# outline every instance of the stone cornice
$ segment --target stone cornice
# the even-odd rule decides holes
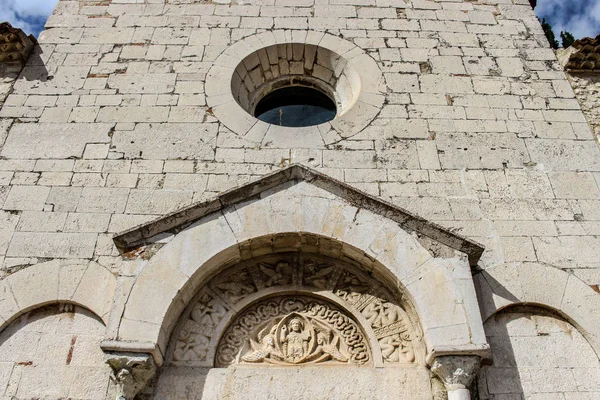
[[[150,243],[154,236],[167,232],[178,232],[193,222],[209,214],[217,212],[229,206],[254,198],[263,192],[285,183],[294,181],[298,182],[305,181],[338,196],[353,205],[387,217],[397,223],[405,229],[430,238],[467,255],[471,266],[475,266],[484,250],[482,245],[474,241],[454,233],[440,226],[391,203],[365,193],[348,185],[319,172],[299,164],[294,164],[275,172],[267,175],[257,180],[224,192],[211,200],[196,203],[147,223],[138,226],[113,236],[115,243],[122,252],[126,252],[137,247]]]

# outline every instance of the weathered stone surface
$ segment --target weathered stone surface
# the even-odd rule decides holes
[[[110,368],[103,363],[103,356],[99,346],[103,336],[104,326],[93,314],[84,308],[63,304],[56,304],[28,313],[2,331],[0,338],[0,371],[11,370],[10,379],[3,380],[0,387],[17,396],[60,397],[103,399],[107,392],[112,392],[113,384],[110,380]],[[1,371],[0,376],[5,376]]]
[[[575,378],[579,376],[599,373],[597,357],[581,333],[570,324],[552,313],[540,310],[533,314],[517,311],[500,314],[487,322],[486,327],[491,344],[498,349],[493,355],[494,362],[493,366],[483,366],[479,381],[488,383],[480,388],[480,396],[528,396],[532,398],[554,396],[554,393],[570,392],[585,399],[587,395],[596,396],[597,388],[590,387],[591,392],[576,394],[574,393],[586,391],[584,382]],[[559,354],[548,358],[546,348],[561,349]],[[531,379],[524,382],[519,377],[525,374],[531,375]]]
[[[197,369],[169,368],[161,378],[156,396],[170,398],[185,387],[190,387],[196,392],[203,393],[203,399],[210,400],[223,398],[231,393],[232,399],[247,400],[262,396],[267,391],[275,396],[284,398],[293,397],[300,400],[331,398],[329,399],[359,399],[372,396],[382,399],[413,399],[418,400],[431,399],[431,390],[428,373],[425,369],[412,370],[402,369],[372,369],[356,368],[349,370],[329,368],[325,371],[321,368],[310,367],[286,369],[280,371],[280,379],[288,383],[284,385],[274,382],[268,369],[252,368],[236,369],[217,369],[209,370]],[[232,379],[236,382],[233,387],[228,386]],[[381,382],[381,385],[371,385],[375,381]],[[313,383],[317,381],[323,382],[317,386]]]
[[[397,0],[335,0],[329,4],[307,0],[277,0],[271,4],[240,4],[229,1],[154,0],[60,1],[23,70],[0,65],[0,257],[0,325],[22,311],[59,298],[87,306],[107,322],[105,350],[150,354],[163,366],[157,385],[143,393],[151,398],[202,397],[421,398],[445,398],[438,379],[430,383],[425,365],[442,356],[485,355],[487,334],[495,362],[480,373],[480,398],[566,400],[599,398],[597,359],[586,350],[587,343],[600,354],[598,238],[600,234],[600,156],[593,134],[597,129],[598,79],[563,74],[527,1]],[[169,338],[178,318],[199,288],[223,267],[275,252],[318,253],[368,267],[371,278],[407,290],[415,302],[413,327],[428,344],[428,358],[413,369],[361,369],[348,374],[337,368],[243,368],[207,371],[170,366]],[[65,324],[61,316],[56,340],[31,338],[36,329],[19,322],[8,328],[9,359],[0,356],[0,398],[116,398],[107,370],[85,360],[101,355],[97,341],[81,333],[97,331],[90,324]],[[309,79],[336,101],[337,118],[319,126],[292,128],[256,122],[253,105],[288,74]],[[543,319],[534,308],[504,322],[496,310],[522,302],[555,310],[571,324]],[[293,163],[302,163],[350,185],[331,193],[331,181],[293,169],[278,189],[276,171]],[[311,318],[306,324],[324,344],[338,337]],[[381,351],[395,358],[403,340],[387,338]],[[357,189],[418,214],[417,218],[357,193]],[[309,356],[332,364],[332,354],[311,345]],[[255,184],[224,192],[264,176],[270,191],[260,191]],[[454,231],[486,244],[484,254],[472,241],[457,240]],[[252,336],[258,349],[270,350],[260,332]],[[115,246],[112,233],[126,231],[128,239]],[[281,331],[287,324],[272,320],[269,328]],[[120,350],[109,347],[122,337],[127,340]],[[451,400],[468,395],[464,390],[450,393]],[[470,269],[463,252],[476,255]],[[66,361],[74,335],[75,343],[70,364]],[[293,383],[282,387],[277,374]],[[536,332],[521,320],[537,322]],[[274,266],[273,279],[286,268]],[[177,212],[195,201],[209,201]],[[488,320],[485,333],[479,315]],[[319,373],[329,379],[314,383]],[[474,273],[478,299],[470,279]]]
[[[590,171],[600,171],[600,150],[596,142],[591,140],[578,141],[538,139],[526,140],[531,157],[531,161],[543,165],[547,168],[571,171],[585,170]]]
[[[8,249],[7,255],[15,257],[25,257],[29,256],[49,258],[87,258],[93,256],[94,249],[96,244],[97,234],[93,233],[44,233],[22,232],[16,232]]]
[[[133,131],[119,131],[114,134],[113,141],[116,151],[123,152],[129,158],[160,159],[185,159],[212,160],[214,156],[214,148],[216,140],[217,126],[214,124],[197,126],[193,124],[161,125],[138,124]]]
[[[77,157],[81,157],[87,143],[106,143],[110,142],[109,132],[112,125],[106,124],[17,124],[11,131],[2,150],[1,155],[8,158],[23,159],[50,158],[56,159]]]

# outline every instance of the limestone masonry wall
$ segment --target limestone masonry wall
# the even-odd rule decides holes
[[[587,119],[590,126],[596,137],[600,138],[600,75],[596,74],[587,74],[568,74],[568,78],[574,90],[576,97],[580,104],[583,112]]]
[[[112,240],[114,235],[294,163],[303,164],[483,244],[486,250],[474,271],[477,290],[495,365],[485,367],[478,384],[479,398],[492,400],[525,399],[588,400],[600,398],[600,370],[592,333],[572,321],[579,318],[600,329],[600,324],[585,303],[568,302],[569,296],[581,295],[596,305],[600,273],[600,150],[571,86],[556,59],[527,0],[252,0],[241,4],[224,1],[169,0],[60,0],[30,59],[17,79],[0,80],[0,292],[8,299],[13,284],[10,278],[51,262],[63,272],[76,265],[109,271],[92,279],[81,279],[81,290],[96,293],[96,286],[116,288],[111,277],[119,277],[117,293],[127,293],[141,269],[140,263],[122,258]],[[311,140],[257,124],[245,112],[225,111],[211,87],[220,85],[212,67],[237,68],[225,51],[236,42],[253,43],[253,35],[269,33],[305,43],[313,39],[305,31],[321,33],[338,47],[338,55],[350,50],[367,54],[370,61],[355,67],[364,81],[373,75],[373,93],[362,94],[345,122],[305,133]],[[114,392],[98,362],[83,366],[99,376],[82,391],[70,384],[54,391],[36,388],[50,364],[29,354],[11,360],[0,356],[0,398],[101,398]],[[11,322],[17,310],[30,312],[44,283],[29,276],[31,286],[22,300],[27,306],[0,301],[0,323]],[[566,315],[519,309],[492,316],[496,310],[520,301],[557,308],[568,303],[582,314]],[[12,352],[27,331],[16,329],[27,324],[17,319],[0,337],[0,355]],[[523,361],[535,346],[546,349],[550,357],[580,348],[579,363],[544,362],[538,353]],[[73,324],[84,318],[91,336],[100,334],[102,323],[75,310]],[[70,274],[61,272],[52,301],[82,303],[60,292]],[[597,87],[575,80],[576,90],[597,103]],[[559,298],[554,305],[526,295],[537,290]],[[18,375],[28,360],[41,365],[37,370]],[[508,296],[500,288],[511,281],[518,288]],[[84,372],[65,366],[65,380]],[[50,321],[64,320],[63,314],[45,311]],[[551,379],[566,370],[576,378]],[[48,343],[70,339],[48,334]],[[89,347],[90,358],[98,351]]]
[[[166,4],[132,4],[60,1],[39,39],[40,45],[0,111],[1,118],[13,122],[1,152],[5,244],[3,270],[7,273],[50,258],[95,259],[110,268],[120,269],[111,235],[291,163],[304,163],[486,244],[482,267],[508,262],[543,262],[571,270],[592,285],[600,282],[592,249],[597,246],[600,157],[589,128],[570,87],[526,2],[478,2],[390,1],[357,6],[349,4],[324,5],[283,0],[275,4],[239,6],[174,2]],[[280,148],[245,140],[218,123],[205,104],[204,81],[213,61],[231,43],[266,29],[307,29],[332,32],[364,49],[378,63],[387,83],[386,101],[376,120],[359,134],[327,146]]]

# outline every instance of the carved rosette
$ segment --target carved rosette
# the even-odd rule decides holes
[[[411,364],[417,361],[416,355],[422,347],[419,331],[415,329],[404,309],[385,287],[362,270],[343,262],[323,257],[306,257],[297,253],[270,255],[250,260],[227,269],[210,280],[194,299],[183,314],[173,334],[167,361],[182,365],[226,367],[235,364],[256,364],[289,365],[328,363],[350,365]],[[371,350],[372,345],[379,346],[375,352]]]
[[[207,291],[201,292],[189,313],[188,317],[180,328],[178,332],[172,359],[179,361],[205,361],[207,357],[209,346],[217,326],[228,311],[220,299],[210,295]]]

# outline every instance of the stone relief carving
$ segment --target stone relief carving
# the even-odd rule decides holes
[[[322,263],[320,264],[313,260],[309,260],[303,263],[303,272],[304,284],[307,286],[313,286],[321,290],[325,290],[330,288],[331,283],[335,284],[341,270],[332,264],[326,264]]]
[[[354,321],[332,305],[314,298],[303,296],[294,298],[282,297],[261,302],[247,310],[235,320],[226,332],[217,350],[217,366],[226,366],[237,363],[266,363],[280,365],[312,364],[328,362],[364,365],[370,361],[369,348],[364,335]]]
[[[182,326],[178,333],[175,348],[173,354],[173,359],[177,361],[182,361],[197,360],[202,361],[206,360],[210,341],[214,333],[217,326],[228,310],[218,298],[213,297],[206,292],[202,292],[198,299],[189,313],[189,317]]]
[[[251,274],[247,269],[239,269],[228,274],[221,279],[216,281],[212,287],[219,293],[230,301],[235,303],[242,299],[248,295],[257,291],[257,289]]]
[[[234,364],[255,364],[290,365],[332,363],[354,365],[373,364],[369,343],[377,343],[382,360],[378,363],[414,363],[416,359],[415,345],[419,346],[420,339],[406,313],[381,284],[357,268],[340,261],[322,257],[304,258],[297,253],[265,256],[248,261],[228,269],[210,280],[188,307],[174,332],[169,355],[170,361],[193,365],[228,366]],[[262,291],[268,289],[271,294],[279,287],[286,291],[302,291],[303,295],[295,294],[262,300]],[[311,292],[337,297],[341,308],[318,297],[310,296]],[[368,324],[361,328],[353,314],[362,317]],[[239,304],[251,302],[239,313]]]
[[[281,261],[273,265],[263,263],[259,263],[258,266],[259,269],[262,274],[262,281],[265,287],[270,287],[278,285],[282,286],[286,286],[292,284],[293,276],[293,269],[289,263],[285,261]]]

